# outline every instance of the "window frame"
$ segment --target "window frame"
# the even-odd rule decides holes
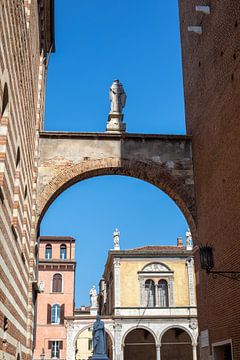
[[[165,308],[169,307],[169,284],[167,280],[165,279],[160,279],[157,284],[157,293],[156,295],[157,299],[157,303],[159,307],[161,307]],[[160,293],[161,283],[166,285],[166,290],[165,297],[164,295],[166,305],[160,305]]]
[[[51,260],[52,258],[52,245],[50,244],[46,244],[45,247],[45,260]],[[47,250],[51,249],[49,250],[51,250],[51,256],[49,257],[47,257]]]
[[[59,325],[61,322],[61,305],[56,303],[51,306],[51,324],[55,325]],[[56,320],[58,321],[53,321],[53,318],[54,316],[54,320],[58,319]],[[53,311],[53,309],[55,313],[53,316]]]
[[[52,340],[51,343],[51,359],[60,359],[60,341],[58,340]],[[56,354],[57,352],[57,354],[55,357],[54,355]],[[55,354],[54,353],[55,351]]]
[[[60,260],[66,260],[67,258],[67,248],[66,244],[61,244],[60,247]],[[64,249],[64,251],[65,257],[62,257],[62,249]]]
[[[155,284],[155,304],[154,308],[159,308],[158,295],[158,289],[156,289],[160,280],[165,280],[168,285],[168,307],[174,307],[174,272],[168,266],[161,262],[151,262],[144,265],[143,269],[137,273],[138,275],[140,295],[140,307],[150,307],[146,304],[145,287],[145,281],[149,279],[153,280]],[[154,266],[156,269],[155,271]]]
[[[53,274],[51,282],[51,293],[63,293],[63,275],[61,273],[57,272]],[[61,276],[61,291],[54,291],[54,277],[57,275]]]

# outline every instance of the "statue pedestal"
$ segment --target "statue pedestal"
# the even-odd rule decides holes
[[[97,311],[98,311],[97,307],[90,307],[90,315],[96,316],[97,315]]]
[[[98,354],[94,355],[91,357],[90,356],[90,360],[109,360],[108,356],[106,354],[102,355],[96,355]]]
[[[126,130],[126,125],[123,121],[123,114],[118,114],[110,113],[108,117],[107,125],[106,130],[108,132],[125,132]]]

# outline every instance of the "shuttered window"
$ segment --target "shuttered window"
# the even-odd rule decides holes
[[[54,324],[59,324],[60,322],[60,305],[58,304],[54,304],[53,306],[52,304],[51,315],[51,323]]]
[[[56,274],[53,276],[52,287],[52,292],[62,292],[62,275],[60,274]]]

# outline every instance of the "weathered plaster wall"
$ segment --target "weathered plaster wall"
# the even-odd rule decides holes
[[[154,261],[154,259],[142,260],[121,260],[120,273],[120,282],[121,306],[125,307],[130,306],[140,306],[140,284],[138,278],[138,272],[142,270],[144,267],[146,265],[153,262],[159,262],[159,258]],[[174,273],[173,276],[174,306],[189,306],[188,276],[187,271],[185,259],[180,259],[174,258],[172,259],[161,259],[161,263],[168,266]]]

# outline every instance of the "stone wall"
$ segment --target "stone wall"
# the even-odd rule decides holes
[[[239,178],[240,173],[239,168],[240,148],[239,144],[240,124],[240,89],[239,85],[240,75],[240,52],[239,47],[240,25],[240,2],[233,0],[215,0],[202,2],[198,0],[179,0],[183,65],[187,132],[193,136],[193,159],[197,213],[197,240],[199,244],[208,244],[213,246],[214,250],[215,270],[240,270],[239,230],[240,185]],[[199,320],[200,331],[209,329],[210,344],[232,338],[234,359],[240,358],[240,342],[239,338],[240,322],[239,302],[240,294],[239,283],[229,279],[219,278],[215,279],[200,270],[198,265],[197,276]],[[210,15],[195,10],[195,5],[210,5]],[[188,26],[202,26],[202,35],[188,31]],[[202,359],[208,358],[210,348],[204,347],[201,352]]]

